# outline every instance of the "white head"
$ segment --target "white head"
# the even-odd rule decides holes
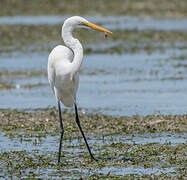
[[[107,33],[112,34],[112,32],[108,30],[98,26],[92,23],[91,23],[84,18],[79,16],[74,16],[67,19],[66,19],[62,27],[62,37],[64,41],[64,44],[72,50],[74,54],[74,58],[72,64],[71,68],[72,66],[71,72],[72,70],[72,75],[79,71],[82,62],[83,56],[83,48],[81,44],[78,39],[73,38],[72,36],[72,32],[74,28],[84,26],[89,27],[96,30],[104,32],[105,34]]]
[[[66,28],[73,30],[74,28],[79,27],[84,23],[88,23],[88,21],[82,17],[78,16],[73,16],[65,20],[63,25],[63,29]]]
[[[82,17],[78,16],[73,16],[69,18],[65,20],[65,21],[62,27],[62,31],[64,31],[72,33],[73,29],[79,27],[85,27],[85,26],[96,30],[104,32],[110,34],[112,34],[112,32],[104,28],[98,26],[94,24],[89,22],[89,21]]]

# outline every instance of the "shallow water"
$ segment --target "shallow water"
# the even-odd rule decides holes
[[[105,54],[95,54],[85,55],[80,77],[80,85],[77,98],[79,107],[81,107],[83,112],[94,112],[115,115],[144,115],[161,113],[162,114],[182,114],[186,113],[187,105],[187,84],[186,75],[187,61],[186,57],[187,53],[186,49],[180,47],[185,46],[185,42],[173,42],[172,44],[162,43],[152,44],[153,47],[162,47],[163,51],[153,49],[151,53],[142,50],[137,52],[122,54],[114,54],[112,55],[107,53],[108,48],[115,47],[121,44],[123,48],[134,49],[128,42],[118,41],[107,43],[102,43],[94,45],[87,45],[87,47],[96,50],[105,50]],[[55,106],[55,99],[49,87],[47,79],[47,60],[49,52],[23,52],[18,50],[11,52],[5,52],[0,55],[0,70],[1,76],[0,83],[7,83],[13,86],[9,89],[0,89],[0,108],[25,109],[34,109]],[[144,17],[116,16],[106,17],[99,17],[85,16],[95,23],[101,24],[112,29],[136,29],[139,31],[149,30],[178,31],[186,32],[187,26],[187,19],[155,19]],[[16,16],[12,17],[0,17],[0,24],[25,25],[33,25],[38,26],[42,24],[52,25],[62,23],[67,16]],[[144,46],[144,44],[137,44],[137,46]]]
[[[165,53],[157,52],[149,54],[143,52],[139,52],[132,54],[115,55],[107,54],[93,54],[85,56],[80,77],[80,84],[78,94],[78,105],[86,112],[97,112],[114,115],[132,115],[136,114],[141,115],[145,115],[158,113],[165,114],[182,114],[186,113],[187,101],[181,101],[187,98],[186,67],[185,59],[181,61],[175,57],[185,54],[185,50],[174,49],[163,52]],[[0,108],[34,109],[55,106],[55,99],[49,87],[46,75],[48,53],[38,53],[24,54],[20,53],[15,56],[4,56],[0,57],[1,64],[0,71],[10,74],[9,78],[2,76],[1,81],[10,83],[13,87],[12,89],[0,91],[1,102]],[[13,72],[19,72],[20,74],[11,76]],[[39,72],[39,75],[32,75],[32,72]],[[30,71],[30,75],[25,74]]]
[[[171,44],[157,42],[151,46],[159,48],[153,50],[149,53],[143,50],[135,52],[119,54],[111,54],[107,53],[107,49],[122,45],[120,46],[123,48],[133,49],[132,44],[118,40],[114,42],[102,43],[94,45],[87,45],[87,47],[96,50],[104,50],[104,54],[93,54],[85,55],[80,75],[80,85],[77,98],[78,104],[82,113],[93,112],[114,115],[128,115],[177,114],[186,114],[187,106],[187,76],[186,72],[187,64],[187,50],[185,49],[186,43],[175,41]],[[28,45],[31,52],[23,52],[19,50],[11,52],[5,52],[0,54],[0,83],[7,83],[13,86],[7,89],[0,89],[0,109],[25,109],[29,110],[50,107],[56,104],[54,96],[51,91],[48,84],[46,71],[47,67],[47,60],[49,52],[32,51],[33,46],[39,46],[34,44]],[[40,171],[38,178],[49,178],[63,175],[64,178],[75,179],[86,178],[94,174],[101,175],[123,176],[128,174],[147,175],[154,174],[156,175],[178,173],[176,169],[178,165],[163,167],[160,161],[157,166],[147,168],[142,166],[132,165],[124,166],[112,165],[99,168],[65,168],[58,169],[54,168],[41,168],[37,169],[27,168],[26,171]],[[187,133],[156,133],[152,134],[139,134],[127,135],[123,134],[103,136],[104,135],[92,135],[88,136],[89,143],[94,153],[99,154],[104,152],[107,148],[116,151],[112,144],[118,143],[127,146],[156,144],[161,146],[168,145],[171,147],[186,143],[187,137]],[[142,31],[151,30],[160,31],[183,32],[187,32],[187,19],[155,19],[143,17],[119,16],[101,17],[85,16],[91,21],[113,30],[121,30],[121,29]],[[34,135],[30,137],[22,132],[17,132],[18,137],[9,138],[4,132],[0,132],[0,153],[9,152],[28,152],[31,156],[43,154],[54,155],[52,159],[56,165],[56,154],[58,150],[58,145],[59,137],[46,135],[39,137]],[[43,24],[51,26],[57,24],[62,24],[66,16],[47,16],[28,16],[0,17],[0,25],[6,24],[11,25],[33,25],[38,26]],[[63,141],[63,151],[65,160],[69,162],[77,162],[84,163],[85,160],[84,155],[87,151],[83,140],[76,136]],[[10,173],[3,168],[5,167],[0,167],[0,176],[4,176]],[[120,152],[118,157],[113,157],[113,161],[121,159]],[[140,47],[144,46],[146,44],[136,44]],[[26,162],[21,162],[22,166]],[[130,152],[131,148],[126,151]],[[0,43],[0,47],[4,46]]]
[[[110,147],[112,144],[114,151],[116,151],[113,145],[115,143],[123,143],[125,147],[129,144],[134,146],[138,144],[145,145],[150,143],[161,144],[168,144],[171,146],[176,146],[177,144],[186,143],[187,139],[187,133],[155,133],[153,134],[146,134],[124,135],[111,135],[103,137],[102,135],[89,136],[89,143],[91,147],[97,146],[97,149],[93,147],[93,154],[100,152],[98,151],[103,151],[103,147]],[[59,137],[55,136],[49,136],[37,138],[38,137],[26,137],[20,131],[19,136],[23,135],[23,137],[15,138],[8,138],[5,133],[0,132],[0,142],[1,148],[0,153],[7,152],[13,152],[26,151],[30,153],[30,154],[35,153],[43,154],[48,153],[48,154],[55,153],[58,149],[58,145]],[[132,165],[127,166],[129,167],[124,167],[116,164],[115,166],[107,166],[99,168],[90,169],[84,168],[64,168],[59,171],[63,173],[63,177],[69,178],[87,177],[93,174],[103,175],[107,175],[109,172],[111,176],[121,176],[133,174],[142,175],[148,175],[153,174],[158,175],[162,174],[175,173],[176,166],[170,167],[157,167],[147,168],[142,166]],[[68,158],[68,161],[81,161],[83,160],[81,156],[77,157],[74,155],[80,154],[87,153],[83,140],[75,137],[70,140],[68,138],[63,141],[63,147],[64,159]],[[41,177],[48,176],[57,177],[60,173],[56,169],[47,169],[47,175],[41,167],[40,173]],[[112,157],[112,162],[118,161],[121,158],[117,157]],[[65,177],[68,172],[70,173],[70,176]],[[4,173],[1,171],[0,175]]]
[[[152,30],[173,31],[177,31],[186,32],[187,30],[187,19],[183,18],[184,19],[155,19],[148,17],[123,16],[104,16],[106,17],[98,16],[83,16],[87,19],[97,24],[101,24],[112,30],[119,29],[126,29],[131,30],[135,29],[140,30]],[[19,25],[17,24],[24,25],[37,25],[44,24],[48,25],[63,24],[64,20],[68,17],[71,17],[69,16],[13,16],[15,17],[3,16],[5,17],[0,17],[0,24]]]
[[[110,135],[106,136],[98,135],[90,135],[89,138],[89,142],[90,146],[99,145],[104,146],[108,146],[112,144],[113,143],[120,143],[129,144],[133,145],[138,144],[144,145],[148,143],[153,143],[164,144],[166,143],[172,145],[176,145],[182,143],[186,143],[187,141],[187,134],[185,133],[151,133],[149,134],[144,134],[122,135]],[[47,135],[46,137],[25,137],[24,136],[23,132],[18,133],[19,136],[23,136],[23,137],[19,138],[8,138],[5,133],[1,132],[0,133],[0,143],[1,147],[0,152],[17,151],[25,150],[27,151],[31,151],[38,150],[41,152],[49,151],[50,152],[56,152],[58,148],[59,138],[58,136],[51,136]],[[70,140],[69,139],[63,140],[64,147],[63,151],[71,153],[75,153],[79,151],[88,151],[84,147],[84,141],[83,139],[75,138],[75,137]],[[93,152],[95,152],[94,149]]]
[[[70,169],[66,169],[66,170],[71,171],[78,172],[85,176],[85,173],[88,176],[96,173],[102,175],[107,175],[109,174],[113,176],[121,176],[133,174],[139,175],[143,175],[148,174],[148,175],[153,174],[159,175],[163,173],[171,173],[175,172],[174,169],[175,168],[166,168],[162,169],[156,168],[151,168],[137,167],[133,167],[135,166],[123,168],[119,166],[120,167],[105,167],[101,169],[97,169],[93,171],[79,169],[79,168]]]

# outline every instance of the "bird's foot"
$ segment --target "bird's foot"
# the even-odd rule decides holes
[[[95,162],[100,161],[98,159],[92,156],[91,159],[91,161],[97,161]]]

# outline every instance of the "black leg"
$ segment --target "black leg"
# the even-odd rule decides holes
[[[59,115],[60,127],[60,133],[61,131],[60,139],[59,148],[58,159],[58,163],[60,163],[61,152],[62,146],[62,142],[64,131],[62,120],[61,112],[60,101],[58,101],[58,111]]]
[[[85,136],[83,131],[81,127],[78,115],[77,107],[76,103],[74,103],[75,109],[76,119],[75,119],[78,126],[80,130],[85,142],[91,158],[91,160],[96,160],[93,155],[90,149]]]

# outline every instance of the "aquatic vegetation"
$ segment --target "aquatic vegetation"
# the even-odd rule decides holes
[[[27,2],[26,4],[24,0],[15,1],[11,0],[5,1],[7,0],[2,0],[1,3],[2,9],[0,15],[23,15],[28,14],[32,15],[47,14],[59,15],[80,14],[80,15],[87,14],[96,15],[94,14],[103,15],[127,15],[140,16],[144,15],[149,16],[154,16],[163,18],[164,17],[175,17],[173,18],[185,17],[187,16],[186,5],[186,0],[180,0],[180,4],[177,0],[165,0],[164,2],[161,0],[146,0],[142,1],[136,0],[117,0],[119,1],[103,0],[104,1],[97,0],[92,2],[87,0],[80,0],[74,1],[64,0],[63,3],[59,0],[52,1],[50,0],[32,0],[32,2]],[[9,10],[10,7],[11,13]]]
[[[106,39],[103,45],[103,34],[98,34],[94,31],[82,30],[83,31],[77,30],[74,33],[77,38],[81,40],[84,45],[84,49],[86,54],[95,53],[118,53],[120,54],[128,52],[129,53],[134,53],[138,51],[144,51],[150,53],[156,50],[163,51],[169,48],[176,48],[185,49],[187,45],[187,35],[185,32],[169,31],[145,30],[147,31],[129,30],[117,30],[113,30],[113,35]],[[1,41],[4,46],[0,45],[0,51],[5,53],[18,50],[34,52],[39,51],[50,51],[54,46],[59,44],[63,44],[60,33],[61,29],[61,24],[57,25],[42,25],[38,26],[30,25],[0,25],[1,30],[0,35]],[[108,45],[106,44],[111,43]],[[115,44],[112,43],[115,42]]]
[[[112,112],[112,105],[105,111],[100,107],[89,112],[80,109],[80,120],[86,135],[95,155],[100,160],[91,162],[83,141],[74,120],[74,113],[63,109],[64,131],[62,163],[57,166],[57,158],[59,131],[59,124],[56,108],[48,108],[44,109],[38,108],[19,109],[21,101],[17,101],[13,107],[20,110],[6,109],[0,109],[0,177],[11,179],[112,179],[185,179],[187,175],[186,160],[187,114],[177,115],[182,106],[185,110],[185,103],[180,106],[176,103],[172,110],[174,115],[163,115],[154,107],[157,111],[151,115],[145,116],[136,115],[130,116],[112,116],[101,113]],[[113,35],[104,41],[103,35],[89,30],[75,31],[74,35],[81,40],[84,45],[84,51],[90,61],[80,72],[85,86],[93,84],[98,88],[98,94],[114,95],[123,92],[124,97],[132,96],[128,103],[132,101],[133,95],[141,95],[152,92],[160,97],[169,98],[174,96],[180,97],[179,102],[184,96],[176,96],[186,94],[186,61],[187,35],[185,26],[180,29],[168,29],[168,24],[162,28],[142,28],[133,24],[129,29],[116,22],[114,17],[112,22],[108,21],[106,25],[112,28]],[[25,24],[20,22],[15,24],[0,24],[0,59],[2,63],[0,70],[0,82],[1,104],[11,98],[21,95],[28,98],[28,94],[23,93],[36,93],[41,89],[40,97],[47,86],[45,61],[49,52],[55,45],[63,43],[61,39],[61,24]],[[187,18],[187,0],[181,0],[154,0],[138,1],[140,0],[97,1],[79,0],[75,1],[47,0],[34,0],[26,2],[22,0],[1,0],[1,7],[0,16],[49,15],[69,16],[74,14],[96,16],[127,16],[121,23],[125,23],[129,20],[130,24],[137,21],[131,22],[128,17],[137,16],[144,19],[151,17],[149,22],[155,23],[169,17],[170,25],[172,20]],[[31,61],[34,64],[42,61],[41,65],[26,68],[25,64]],[[116,67],[115,62],[125,63],[125,67]],[[133,114],[141,114],[133,105]],[[150,112],[144,106],[139,109],[145,112]],[[97,55],[104,60],[96,63]],[[108,62],[108,66],[102,66],[101,62]],[[99,68],[93,67],[95,62]],[[118,87],[112,90],[112,85]],[[112,96],[110,103],[116,97]],[[102,83],[104,89],[99,88]],[[89,89],[88,94],[94,92]],[[21,70],[17,67],[23,65]],[[109,55],[113,61],[109,61]],[[13,96],[5,96],[9,93]],[[44,98],[49,97],[45,93]],[[125,111],[125,105],[121,111]],[[99,25],[103,25],[102,20]],[[94,59],[94,63],[89,63]],[[102,97],[102,101],[107,100]],[[165,107],[167,113],[167,103]],[[175,108],[179,109],[173,112]]]
[[[128,117],[128,116],[115,117],[107,115],[97,114],[80,114],[81,123],[86,132],[91,134],[93,133],[99,134],[103,134],[107,135],[108,134],[123,133],[127,134],[132,133],[142,133],[165,132],[187,132],[187,115],[161,115],[137,116]],[[14,110],[0,110],[0,126],[2,130],[7,131],[12,131],[12,130],[16,131],[35,132],[39,131],[50,134],[58,133],[59,129],[59,125],[57,112],[55,108],[50,109],[45,109],[37,111],[29,112],[20,111]],[[67,132],[73,134],[79,132],[74,121],[74,114],[65,110],[63,111],[64,125]]]
[[[61,178],[80,178],[93,179],[108,178],[112,179],[119,178],[159,178],[167,179],[171,178],[176,179],[184,177],[186,173],[185,167],[186,161],[184,157],[187,147],[185,141],[186,137],[186,115],[177,116],[152,116],[140,117],[136,116],[130,117],[116,117],[94,114],[85,114],[80,116],[81,122],[95,155],[99,162],[91,161],[77,127],[75,126],[74,117],[71,112],[63,111],[65,134],[63,142],[63,150],[62,163],[57,166],[57,156],[59,128],[56,110],[54,108],[30,112],[19,111],[15,110],[0,110],[0,128],[4,135],[0,135],[0,141],[4,137],[9,144],[9,147],[2,147],[0,155],[0,177],[8,176],[14,178],[19,178],[23,177],[32,178]],[[165,134],[166,131],[171,132]]]
[[[13,88],[13,85],[8,83],[2,82],[0,82],[0,90],[9,89]]]

